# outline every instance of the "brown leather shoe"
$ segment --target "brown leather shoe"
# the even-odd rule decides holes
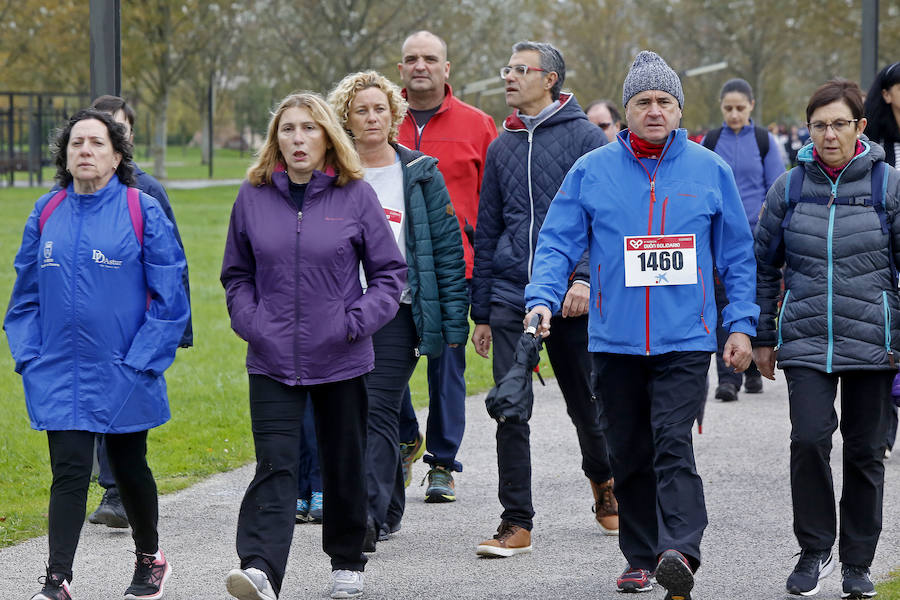
[[[619,534],[618,504],[613,492],[614,479],[613,478],[599,484],[589,480],[591,485],[594,497],[594,505],[592,509],[595,514],[595,520],[605,535],[615,536]]]
[[[524,528],[502,520],[497,533],[492,539],[480,543],[475,553],[480,556],[493,557],[509,557],[516,554],[530,552],[532,548],[531,541],[531,532]]]

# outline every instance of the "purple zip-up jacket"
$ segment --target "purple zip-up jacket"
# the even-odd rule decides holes
[[[312,385],[352,379],[373,369],[375,360],[370,336],[395,316],[408,270],[376,195],[368,183],[358,180],[337,188],[334,177],[316,170],[308,184],[301,213],[290,198],[288,176],[283,172],[273,173],[273,185],[254,186],[245,180],[233,206],[220,279],[226,291],[227,304],[233,330],[248,343],[246,364],[249,374],[260,374],[289,385]],[[370,287],[362,294],[358,264],[362,263]]]

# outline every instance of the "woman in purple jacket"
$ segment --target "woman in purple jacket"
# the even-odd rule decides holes
[[[232,212],[221,274],[233,330],[248,343],[249,400],[257,463],[256,475],[245,493],[238,522],[237,549],[242,565],[227,574],[228,593],[243,600],[275,600],[280,593],[293,533],[301,428],[307,393],[313,405],[319,447],[324,493],[328,500],[323,521],[323,547],[332,559],[332,598],[351,598],[362,594],[365,559],[362,549],[366,526],[365,442],[368,401],[363,376],[375,366],[371,335],[394,317],[406,278],[406,266],[375,193],[364,180],[358,156],[327,104],[315,93],[292,93],[281,102],[269,123],[267,139],[238,194]],[[369,283],[364,295],[359,277],[360,263]]]

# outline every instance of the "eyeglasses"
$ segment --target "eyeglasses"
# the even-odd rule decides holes
[[[598,127],[604,130],[605,130],[614,125],[610,122],[605,122],[603,123],[597,123]]]
[[[828,127],[831,127],[834,133],[838,134],[842,133],[848,129],[852,123],[856,123],[859,119],[853,119],[849,120],[845,119],[838,119],[831,122],[825,122],[821,121],[811,122],[807,124],[811,132],[820,135],[825,133]]]
[[[505,79],[514,71],[517,76],[524,77],[531,71],[546,72],[546,70],[539,68],[526,65],[517,65],[513,66],[504,66],[499,70],[501,79]]]

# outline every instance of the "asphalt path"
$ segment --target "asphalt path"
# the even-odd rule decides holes
[[[421,482],[427,467],[416,462],[402,529],[388,541],[379,543],[366,568],[366,599],[396,599],[629,598],[615,592],[615,579],[625,565],[615,537],[603,536],[592,520],[590,487],[581,470],[575,433],[554,380],[544,389],[538,385],[531,423],[534,501],[536,512],[532,553],[505,559],[486,559],[475,556],[477,542],[492,536],[499,522],[494,424],[484,411],[483,394],[468,399],[466,436],[459,455],[465,470],[456,476],[458,501],[450,504],[424,504]],[[698,573],[695,600],[798,598],[785,593],[783,585],[795,562],[796,543],[792,531],[788,471],[789,430],[785,381],[779,370],[777,382],[766,382],[764,394],[742,395],[737,403],[708,402],[702,435],[694,435],[698,469],[704,481],[709,521],[702,547],[704,564]],[[174,569],[165,597],[171,600],[216,600],[230,598],[224,588],[224,575],[239,564],[234,545],[238,508],[245,488],[252,476],[252,466],[215,476],[186,490],[160,498],[160,541]],[[129,532],[86,523],[76,557],[72,590],[75,600],[119,599],[130,581],[133,559]],[[281,600],[326,598],[331,577],[328,559],[321,549],[321,526],[297,524]],[[48,539],[43,536],[0,551],[0,600],[26,599],[41,588],[36,578],[43,573]],[[884,528],[873,568],[876,580],[900,565],[900,456],[886,462]],[[826,580],[817,598],[840,598],[839,571]],[[840,436],[836,433],[832,458],[838,497],[841,489]],[[665,591],[657,585],[639,599],[662,600]]]

